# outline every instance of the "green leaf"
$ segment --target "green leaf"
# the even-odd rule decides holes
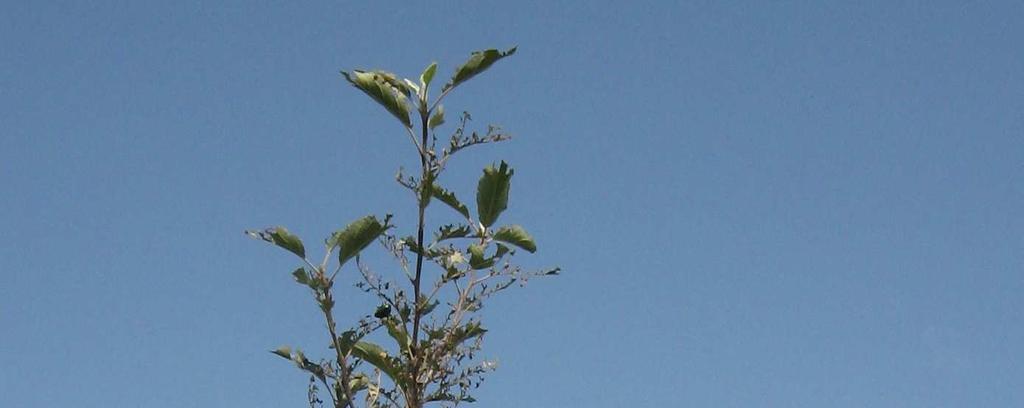
[[[300,268],[296,269],[292,274],[296,281],[301,284],[305,285],[310,286],[311,281],[310,277],[304,268]]]
[[[308,362],[308,359],[304,355],[304,353],[300,350],[296,349],[291,356],[291,360],[297,364],[301,369],[304,364]]]
[[[274,227],[259,231],[246,231],[246,234],[254,238],[268,242],[285,249],[302,258],[305,258],[305,252],[303,244],[298,237],[290,233],[283,227]]]
[[[292,360],[290,347],[286,346],[282,346],[277,349],[270,352],[281,357],[288,360]]]
[[[440,301],[435,299],[434,302],[430,303],[427,302],[427,298],[421,294],[420,309],[421,316],[426,316],[430,314],[440,303]]]
[[[486,258],[484,255],[485,246],[478,244],[473,244],[468,247],[470,255],[469,264],[471,268],[478,270],[488,268],[494,265],[495,262],[493,258]]]
[[[386,327],[389,334],[396,342],[402,352],[408,354],[412,343],[410,338],[404,326],[394,318],[387,318],[382,321]]]
[[[351,351],[352,347],[356,344],[357,338],[357,332],[354,330],[347,330],[340,335],[337,339],[337,343],[341,350],[341,354],[346,355]],[[330,348],[334,348],[334,344],[330,344]]]
[[[357,357],[376,367],[386,374],[397,384],[401,387],[404,383],[401,379],[401,362],[397,359],[389,355],[381,346],[371,343],[363,341],[359,341],[352,347],[352,354]]]
[[[498,228],[493,234],[493,239],[516,246],[532,253],[536,251],[537,247],[532,237],[519,225],[511,225]]]
[[[437,67],[437,63],[435,62],[429,65],[422,73],[420,77],[420,81],[422,85],[422,88],[426,89],[428,87],[435,75]]]
[[[425,177],[421,180],[419,188],[419,203],[422,208],[426,208],[429,204],[432,197],[434,193],[433,182],[435,177],[432,172]]]
[[[400,92],[403,95],[407,97],[416,92],[415,85],[407,79],[399,80],[395,74],[388,72],[379,70],[371,71],[371,72],[379,76],[379,79],[383,81]]]
[[[342,72],[346,79],[354,86],[361,90],[384,107],[408,128],[412,127],[409,115],[410,109],[407,97],[411,90],[407,85],[400,81],[392,74],[381,71],[366,72],[357,70],[350,72]]]
[[[428,127],[432,130],[446,122],[445,121],[444,114],[444,109],[443,105],[439,105],[433,114],[430,118],[428,123]]]
[[[487,69],[495,62],[505,57],[512,55],[516,52],[517,47],[513,47],[503,52],[496,49],[490,49],[473,52],[468,60],[461,66],[457,68],[451,80],[442,88],[442,92],[455,87]]]
[[[482,327],[479,321],[472,321],[461,327],[454,328],[451,334],[450,342],[445,345],[449,350],[453,349],[468,340],[482,335],[488,331]]]
[[[462,214],[467,220],[471,217],[467,206],[460,202],[453,192],[447,190],[432,182],[432,195],[436,198]]]
[[[450,239],[457,238],[463,238],[469,235],[471,231],[470,227],[466,225],[462,225],[448,224],[440,227],[438,232],[435,235],[435,241],[439,242]]]
[[[446,272],[443,277],[443,281],[445,282],[457,279],[464,275],[464,271],[459,270],[456,266],[450,266],[446,268]]]
[[[376,217],[371,215],[364,217],[349,224],[345,229],[334,233],[328,243],[329,247],[340,246],[339,257],[340,266],[364,249],[375,240],[389,228],[389,226],[380,222]]]
[[[403,244],[407,250],[415,254],[422,255],[429,259],[434,259],[442,253],[442,251],[438,249],[432,249],[428,246],[425,251],[417,245],[416,239],[410,236],[402,239]]]
[[[494,259],[496,261],[503,257],[506,254],[510,252],[510,248],[507,246],[500,243],[496,243],[497,250],[496,251],[495,255],[490,258]]]
[[[477,191],[477,201],[479,221],[485,227],[489,227],[496,221],[498,217],[507,207],[508,197],[510,186],[510,180],[514,172],[503,160],[497,169],[491,164],[483,170],[483,175],[479,181]]]
[[[446,393],[441,390],[437,390],[426,398],[426,402],[449,401],[455,401],[459,398],[449,393]]]
[[[479,321],[475,321],[467,324],[458,334],[457,338],[460,342],[482,335],[488,331],[481,326]]]
[[[408,79],[403,79],[403,81],[404,85],[408,87],[411,91],[413,93],[417,94],[421,91],[419,86]]]
[[[326,374],[322,366],[308,360],[302,352],[301,350],[296,350],[291,354],[291,359],[299,368],[312,374],[322,380],[326,380]]]
[[[446,401],[453,402],[458,401],[467,402],[471,403],[476,402],[475,398],[467,395],[460,398],[456,396],[449,393],[444,392],[441,390],[437,390],[426,399],[426,402],[431,402]]]
[[[418,244],[416,238],[411,236],[407,236],[401,239],[404,246],[412,253],[426,256],[426,254]]]
[[[350,388],[353,393],[366,389],[371,383],[370,378],[366,375],[362,373],[354,373],[350,382]]]

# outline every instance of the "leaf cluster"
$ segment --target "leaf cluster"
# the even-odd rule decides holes
[[[487,298],[531,277],[558,274],[558,268],[525,273],[511,261],[517,250],[536,252],[537,244],[524,227],[516,224],[496,224],[508,207],[514,170],[505,162],[485,167],[476,185],[475,212],[440,181],[449,159],[468,147],[510,139],[499,127],[489,126],[484,134],[465,131],[471,115],[463,113],[447,143],[438,149],[436,131],[445,124],[443,98],[458,87],[516,51],[515,47],[504,51],[492,49],[472,53],[469,59],[455,70],[437,98],[430,100],[429,88],[437,72],[437,63],[428,64],[416,82],[382,70],[354,70],[342,73],[348,82],[374,100],[402,124],[422,161],[418,176],[398,171],[397,182],[412,192],[419,214],[415,235],[394,234],[390,214],[380,219],[371,214],[353,221],[324,240],[324,257],[318,264],[310,260],[302,240],[282,226],[247,232],[252,237],[273,244],[297,256],[303,264],[291,273],[295,281],[309,290],[324,317],[334,357],[317,361],[310,360],[301,350],[284,347],[271,351],[310,374],[309,405],[323,404],[316,393],[325,389],[335,407],[396,407],[419,408],[432,402],[451,407],[475,400],[471,393],[496,365],[477,359],[486,330],[479,314]],[[358,272],[355,286],[380,300],[379,307],[342,332],[334,318],[335,303],[332,289],[340,272],[353,261]],[[376,241],[393,256],[404,275],[397,280],[383,278],[360,260],[360,254]],[[437,227],[430,242],[426,240],[425,212],[434,199],[454,211],[457,221]],[[389,347],[373,341],[378,330],[393,342]],[[437,274],[424,274],[425,265],[434,265]],[[418,123],[411,119],[412,112],[420,114]]]

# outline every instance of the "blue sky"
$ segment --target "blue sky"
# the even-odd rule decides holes
[[[1023,5],[1011,2],[463,2],[179,2],[6,2],[0,15],[0,358],[0,406],[164,407],[303,406],[305,377],[266,351],[284,343],[324,352],[316,307],[287,274],[297,265],[288,255],[242,236],[245,229],[281,224],[313,243],[363,214],[392,212],[407,232],[414,221],[407,194],[392,181],[398,167],[418,164],[399,125],[338,75],[341,68],[386,68],[411,78],[435,60],[442,79],[474,49],[519,45],[519,52],[460,89],[445,103],[449,113],[470,110],[479,129],[496,122],[517,136],[512,143],[479,149],[455,162],[445,182],[462,196],[471,196],[480,167],[503,158],[517,168],[505,221],[524,224],[539,242],[540,252],[522,260],[526,266],[560,265],[566,273],[509,293],[488,305],[486,354],[501,363],[477,395],[480,407],[669,406],[718,407],[911,407],[1024,406],[1024,90]],[[352,316],[369,311],[371,301],[344,286],[339,297]]]

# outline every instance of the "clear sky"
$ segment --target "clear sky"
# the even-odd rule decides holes
[[[363,214],[393,212],[406,232],[414,222],[407,193],[392,181],[398,167],[418,164],[400,125],[337,74],[342,68],[386,68],[411,78],[435,60],[442,80],[474,49],[519,45],[519,52],[460,89],[446,104],[450,114],[470,109],[478,129],[495,122],[517,136],[510,144],[482,148],[457,160],[445,183],[470,198],[481,166],[504,158],[516,169],[506,221],[526,225],[541,246],[537,254],[521,258],[527,266],[560,265],[566,274],[506,294],[488,306],[486,354],[501,363],[478,393],[479,407],[1024,407],[1024,24],[1020,2],[612,2],[50,2],[4,2],[0,18],[0,405],[6,407],[303,407],[306,376],[266,351],[287,343],[321,356],[326,350],[315,305],[291,279],[293,257],[243,236],[243,229],[283,224],[312,243]],[[338,303],[355,314],[368,312],[372,302],[344,285]]]

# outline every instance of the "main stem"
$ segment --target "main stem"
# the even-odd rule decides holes
[[[415,277],[413,283],[414,288],[413,330],[411,350],[412,354],[412,367],[410,388],[412,392],[406,396],[407,403],[410,408],[418,408],[423,404],[420,400],[422,391],[418,382],[419,372],[422,361],[418,339],[420,328],[421,313],[420,306],[421,281],[424,252],[424,235],[426,203],[424,197],[428,197],[427,193],[421,191],[418,197],[418,214],[417,253]],[[427,182],[432,182],[429,172],[427,152],[428,134],[428,121],[429,111],[425,113],[421,111],[421,140],[419,152],[421,160],[421,176],[420,185],[421,189],[432,188]]]
[[[336,326],[331,308],[325,308],[323,311],[336,353],[336,360],[339,366],[341,389],[345,396],[336,395],[335,407],[338,407],[338,399],[344,398],[342,407],[355,408],[353,400],[353,396],[349,381],[350,374],[345,355],[342,351],[336,331]],[[329,289],[324,291],[324,296],[331,300]]]

